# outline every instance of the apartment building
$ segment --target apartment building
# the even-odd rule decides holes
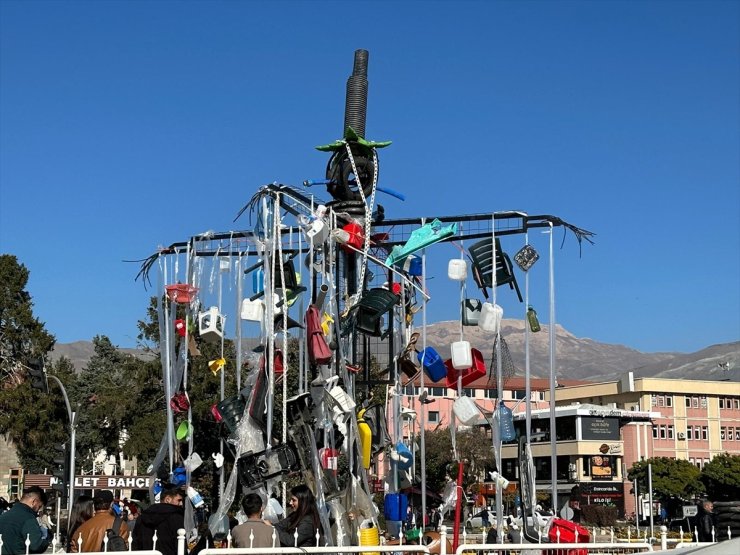
[[[687,460],[701,469],[716,455],[722,453],[740,454],[740,383],[727,381],[713,381],[655,378],[637,378],[629,371],[621,380],[601,383],[571,385],[555,390],[556,406],[564,406],[576,402],[610,406],[616,409],[635,411],[648,411],[654,415],[649,421],[635,421],[626,423],[621,429],[624,452],[622,461],[625,469],[629,469],[634,462],[653,457],[667,457]],[[635,506],[635,499],[625,471],[623,476],[626,511]]]

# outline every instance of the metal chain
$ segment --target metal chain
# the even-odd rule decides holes
[[[352,151],[349,143],[345,143],[345,147],[347,151],[352,167],[359,193],[365,206],[364,241],[362,255],[362,262],[360,270],[359,283],[360,289],[364,288],[364,281],[370,244],[370,236],[372,212],[376,192],[378,173],[377,153],[375,148],[372,149],[373,159],[373,166],[374,172],[370,199],[370,203],[367,202],[357,169]]]

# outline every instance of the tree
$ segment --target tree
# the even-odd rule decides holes
[[[663,501],[667,501],[673,498],[688,500],[704,489],[699,477],[701,471],[687,460],[664,457],[658,457],[636,462],[628,472],[628,476],[631,481],[637,480],[640,491],[648,492],[648,465],[652,465],[652,478],[653,496]]]
[[[457,480],[458,460],[453,457],[451,431],[447,428],[443,428],[432,431],[427,431],[425,438],[427,487],[432,491],[441,492],[449,479]],[[457,432],[456,439],[459,457],[466,460],[463,482],[463,487],[467,488],[479,480],[480,473],[494,466],[492,443],[483,430],[479,428],[472,428]]]
[[[55,343],[54,336],[47,332],[43,323],[34,316],[31,295],[26,291],[29,275],[29,270],[12,255],[0,255],[0,433],[6,434],[12,443],[16,446],[21,464],[29,470],[39,472],[51,466],[52,450],[48,448],[52,443],[65,440],[64,424],[66,420],[66,409],[58,391],[47,394],[30,386],[29,371],[34,360],[44,361]]]
[[[703,469],[700,478],[705,487],[710,499],[717,500],[735,500],[740,499],[740,455],[736,455],[726,453],[715,456]]]
[[[145,410],[147,400],[138,398],[139,389],[136,380],[140,361],[134,357],[118,350],[105,335],[93,337],[94,354],[81,372],[70,397],[82,407],[78,414],[77,445],[81,467],[87,462],[91,466],[93,458],[102,450],[107,454],[119,454],[121,440],[132,423],[137,406]]]

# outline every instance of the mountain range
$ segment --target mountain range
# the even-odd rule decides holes
[[[615,380],[628,371],[633,371],[636,377],[655,377],[681,379],[721,380],[740,382],[740,341],[709,346],[694,353],[663,352],[655,353],[645,353],[622,345],[603,343],[587,338],[579,338],[557,324],[555,328],[556,342],[556,376],[562,379],[574,379],[600,382]],[[523,375],[525,366],[525,337],[523,320],[503,319],[500,331],[510,353],[517,375]],[[539,333],[529,333],[530,371],[534,377],[549,377],[549,330],[545,324]],[[434,346],[443,358],[449,358],[451,343],[460,339],[461,331],[459,321],[447,321],[428,325],[426,331],[427,345]],[[52,360],[64,356],[70,359],[79,371],[85,366],[94,352],[93,343],[86,341],[78,341],[73,343],[57,344],[52,354]],[[476,326],[465,326],[463,330],[465,339],[482,352],[488,364],[493,350],[494,335]],[[144,352],[124,347],[123,351],[139,356],[145,356]]]

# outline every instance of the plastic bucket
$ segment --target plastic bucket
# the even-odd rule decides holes
[[[447,374],[447,370],[441,357],[433,347],[428,347],[417,354],[417,357],[429,377],[433,382],[437,382],[443,379]]]

